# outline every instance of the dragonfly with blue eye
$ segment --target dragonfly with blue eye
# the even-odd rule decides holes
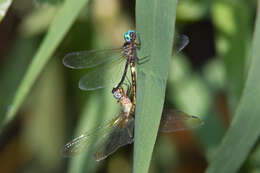
[[[115,118],[108,122],[91,131],[85,133],[74,139],[70,142],[65,145],[63,149],[63,155],[68,157],[83,153],[84,150],[87,150],[91,143],[95,143],[92,150],[96,161],[100,161],[104,159],[113,153],[119,148],[126,145],[134,142],[134,112],[131,111],[133,105],[129,97],[130,91],[128,86],[127,92],[124,91],[123,87],[119,87],[113,94],[116,99],[120,103],[121,107],[121,111]],[[173,132],[195,128],[203,124],[203,121],[198,118],[199,117],[189,115],[181,111],[170,109],[163,111],[163,112],[160,124],[159,131],[164,132]]]
[[[70,157],[82,153],[86,150],[94,143],[94,148],[90,151],[94,151],[94,155],[96,162],[104,159],[108,156],[113,153],[119,148],[125,145],[133,143],[134,139],[134,118],[131,113],[132,103],[127,94],[129,94],[129,90],[125,93],[123,88],[119,87],[115,92],[121,97],[116,99],[120,102],[121,107],[121,111],[115,118],[104,124],[75,138],[64,146],[62,152],[65,157]]]
[[[132,94],[133,95],[132,100],[133,106],[132,108],[134,111],[136,99],[136,74],[135,65],[138,58],[137,53],[137,49],[141,47],[140,39],[138,35],[135,31],[129,30],[124,34],[124,38],[125,42],[121,48],[114,49],[100,50],[95,50],[75,52],[67,54],[63,59],[63,64],[67,67],[74,69],[85,69],[97,67],[94,70],[88,73],[80,79],[79,84],[79,88],[83,90],[93,90],[106,87],[110,87],[113,88],[112,92],[116,91],[123,83],[126,78],[130,78],[129,73],[131,74],[132,88],[133,91]],[[184,35],[176,36],[175,46],[178,51],[180,51],[187,45],[189,41],[188,37]],[[128,66],[130,66],[130,72],[128,72]]]
[[[114,91],[121,86],[125,79],[127,75],[128,67],[130,65],[131,76],[133,89],[133,98],[132,102],[135,104],[136,83],[135,64],[137,58],[138,60],[136,48],[141,44],[136,42],[136,32],[132,30],[128,30],[124,35],[124,39],[125,41],[122,47],[117,49],[99,50],[94,50],[78,52],[70,53],[66,55],[63,59],[63,64],[68,67],[75,69],[90,68],[100,66],[96,69],[88,73],[80,79],[79,84],[79,88],[83,90],[93,90],[107,86],[112,85]],[[120,65],[116,65],[117,62]]]

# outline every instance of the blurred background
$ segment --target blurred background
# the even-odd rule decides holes
[[[118,112],[119,106],[112,97],[110,89],[99,91],[85,92],[78,89],[78,80],[87,70],[73,70],[63,67],[62,58],[69,52],[84,50],[120,47],[123,43],[123,33],[130,29],[135,29],[135,2],[131,0],[96,0],[88,3],[44,69],[14,120],[2,129],[0,135],[0,172],[102,172],[113,173],[131,172],[132,164],[133,144],[121,148],[102,162],[95,162],[92,156],[86,153],[72,159],[63,158],[60,153],[61,147],[74,137],[100,124],[105,120],[110,119]],[[204,120],[205,124],[194,131],[185,131],[168,134],[159,133],[154,150],[150,169],[151,173],[159,172],[194,173],[204,172],[209,162],[213,159],[222,138],[229,126],[240,98],[245,82],[250,55],[256,10],[256,1],[188,0],[179,0],[177,9],[176,24],[176,33],[185,34],[191,39],[189,44],[181,53],[174,53],[168,80],[165,105],[170,108],[175,108],[199,117]],[[26,70],[43,39],[53,19],[63,2],[62,0],[19,0],[12,3],[5,17],[0,24],[0,119],[2,120],[18,86]],[[260,149],[257,143],[241,168],[240,173],[255,173],[260,172]]]

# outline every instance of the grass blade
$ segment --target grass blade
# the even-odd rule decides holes
[[[137,1],[136,8],[136,15],[137,17],[136,21],[137,31],[140,35],[142,45],[141,52],[139,52],[139,58],[146,57],[150,60],[140,65],[139,64],[137,82],[137,99],[136,116],[135,133],[134,156],[134,164],[133,171],[139,173],[148,171],[153,149],[155,142],[164,102],[165,93],[168,71],[171,55],[171,51],[173,43],[174,31],[174,25],[176,10],[176,1],[167,0],[162,3],[156,0],[146,0],[142,1]]]
[[[236,113],[231,125],[231,126],[223,140],[214,161],[210,164],[207,173],[212,173],[216,172],[227,173],[237,172],[242,165],[250,151],[259,137],[260,128],[259,124],[260,122],[260,118],[259,114],[260,110],[259,104],[260,98],[260,82],[259,78],[260,68],[259,70],[260,62],[260,23],[259,2],[258,5],[258,12],[257,16],[256,21],[252,54],[251,64],[250,65],[246,83],[240,103],[236,111]]]
[[[33,84],[46,64],[57,47],[62,40],[69,29],[73,23],[76,19],[79,13],[85,4],[86,4],[87,0],[79,1],[71,0],[67,0],[63,5],[60,10],[55,17],[51,25],[47,34],[35,55],[18,89],[15,94],[14,98],[5,118],[4,122],[1,123],[1,126],[12,120],[15,114],[21,105],[26,96],[30,90]]]
[[[17,89],[17,86],[20,82],[22,77],[25,72],[27,67],[31,60],[31,57],[34,53],[36,48],[36,44],[33,39],[18,38],[13,47],[12,47],[9,55],[7,55],[8,59],[8,60],[3,68],[1,68],[0,73],[1,73],[0,78],[1,83],[0,90],[0,122],[2,122],[6,113],[6,112],[10,107],[9,105],[13,98],[14,94],[14,93]]]
[[[2,20],[6,14],[12,2],[12,0],[0,0],[0,21],[2,21]]]

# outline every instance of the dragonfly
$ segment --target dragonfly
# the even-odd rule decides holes
[[[100,161],[104,159],[114,152],[119,148],[125,145],[133,143],[134,139],[134,118],[131,113],[132,103],[124,91],[121,87],[116,91],[120,93],[121,97],[117,99],[121,106],[121,111],[115,118],[104,124],[95,129],[85,133],[77,137],[65,145],[62,152],[65,157],[68,157],[76,155],[80,153],[86,149],[95,141],[95,146],[93,146],[95,151],[94,156],[96,161]]]
[[[137,60],[139,59],[137,55],[137,49],[139,49],[141,45],[140,36],[133,30],[128,30],[124,35],[124,43],[122,47],[114,49],[95,50],[83,51],[75,52],[67,54],[63,59],[63,63],[66,67],[74,69],[93,69],[82,77],[79,81],[79,88],[83,90],[94,90],[106,87],[110,87],[113,88],[112,92],[118,89],[123,83],[126,77],[130,79],[129,72],[131,75],[133,95],[132,102],[134,107],[136,100],[136,82],[135,65]],[[180,52],[189,42],[188,37],[184,35],[180,35],[175,38],[175,48]],[[127,67],[130,66],[130,69]]]
[[[196,116],[192,115],[188,115],[188,114],[182,111],[173,109],[164,109],[161,118],[159,129],[160,132],[169,133],[179,131],[195,128],[205,123],[201,120],[201,119]],[[113,94],[114,98],[120,102],[122,108],[127,112],[130,110],[129,114],[133,117],[135,117],[135,112],[131,112],[131,109],[128,108],[129,106],[126,107],[129,109],[125,109],[125,104],[124,100],[128,101],[125,103],[129,103],[130,88],[128,84],[128,88],[126,94],[125,93],[123,88],[121,87],[113,92]]]
[[[121,112],[113,119],[95,129],[85,133],[74,139],[66,144],[63,149],[63,156],[69,157],[77,155],[84,152],[94,141],[94,157],[96,161],[100,161],[106,158],[113,153],[119,148],[126,145],[130,144],[134,142],[134,123],[135,121],[134,116],[134,112],[131,112],[131,108],[133,105],[129,97],[129,88],[126,93],[123,87],[119,87],[113,94],[114,96],[120,104],[121,108]],[[162,132],[172,132],[195,128],[203,124],[203,121],[198,118],[199,117],[189,115],[181,111],[171,109],[164,111],[161,120],[159,130]]]

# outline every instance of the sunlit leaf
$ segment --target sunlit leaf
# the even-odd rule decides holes
[[[49,29],[47,34],[44,39],[35,55],[30,65],[15,94],[13,101],[10,105],[12,109],[10,109],[7,113],[4,123],[6,123],[13,119],[17,111],[23,102],[35,81],[54,52],[59,44],[62,40],[77,17],[81,10],[84,6],[88,0],[79,1],[71,0],[67,0],[58,12],[53,21]]]
[[[0,0],[0,21],[3,19],[7,12],[9,7],[10,7],[10,6],[12,2],[12,0]]]
[[[137,18],[136,20],[137,32],[140,33],[142,44],[141,52],[139,52],[139,57],[149,56],[149,61],[138,67],[137,88],[137,100],[135,130],[134,157],[134,172],[148,172],[153,149],[155,142],[162,112],[164,100],[166,85],[168,71],[171,55],[171,49],[173,44],[174,30],[174,24],[176,12],[176,1],[172,0],[167,0],[159,4],[157,0],[147,0],[143,1],[137,1],[136,8],[136,14]]]
[[[237,172],[242,165],[245,160],[253,147],[256,141],[259,140],[260,130],[260,115],[259,117],[260,108],[259,104],[260,98],[260,82],[259,78],[260,70],[260,48],[259,50],[260,42],[260,14],[259,10],[260,4],[258,4],[258,13],[257,15],[255,29],[251,61],[245,86],[242,96],[230,128],[225,136],[213,161],[209,166],[207,173],[230,173]]]

